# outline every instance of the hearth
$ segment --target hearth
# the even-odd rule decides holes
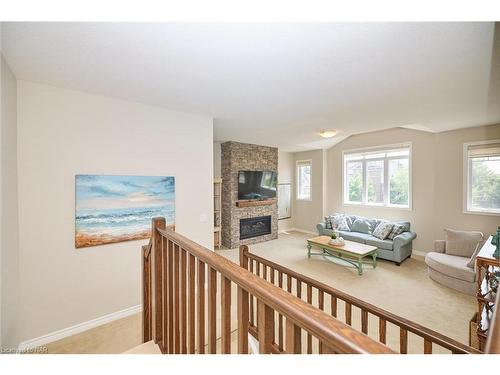
[[[260,216],[262,217],[248,218],[244,219],[240,219],[240,240],[256,237],[272,233],[271,232],[271,216]]]

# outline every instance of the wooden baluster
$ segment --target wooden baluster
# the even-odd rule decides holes
[[[345,303],[345,316],[346,324],[351,325],[352,321],[352,306],[350,303],[346,302]]]
[[[318,308],[323,311],[324,309],[324,293],[323,291],[318,289]],[[323,353],[323,344],[320,340],[318,343],[318,350],[320,354]]]
[[[264,263],[262,266],[263,266],[263,280],[264,278],[267,282],[267,267]]]
[[[162,236],[156,229],[166,229],[166,223],[164,218],[152,218],[152,235],[154,271],[153,278],[154,287],[153,293],[154,297],[153,301],[154,307],[154,318],[155,322],[154,329],[154,342],[161,345],[162,339],[162,310],[163,306],[162,301],[162,287],[163,283],[162,278],[162,259],[161,261],[162,254],[161,250],[162,246]]]
[[[386,320],[381,318],[379,318],[379,341],[384,344],[386,344]]]
[[[180,351],[180,319],[179,312],[180,308],[179,304],[180,288],[180,277],[179,273],[180,263],[180,257],[179,246],[176,244],[174,244],[174,353],[179,355]]]
[[[260,354],[270,354],[273,342],[274,330],[274,310],[263,303],[263,302],[259,300],[257,301],[258,307],[257,309],[258,313],[258,329],[259,351]]]
[[[301,331],[300,327],[294,324],[291,320],[287,318],[286,323],[286,353],[291,354],[301,354]]]
[[[286,275],[287,279],[287,292],[291,294],[292,294],[292,278],[288,274]]]
[[[216,341],[217,337],[216,326],[216,306],[217,284],[217,273],[213,268],[209,267],[208,288],[208,351],[211,355],[216,353]]]
[[[238,326],[238,354],[248,354],[248,340],[249,318],[249,293],[238,286],[237,293],[237,304]],[[240,266],[245,269],[248,269],[248,259],[247,255],[248,249],[246,246],[240,246],[239,250],[240,258]]]
[[[296,282],[296,296],[300,299],[301,299],[302,293],[301,294],[302,290],[302,283],[301,281],[297,279]]]
[[[320,342],[321,346],[321,349],[320,354],[334,354],[335,352],[335,351],[326,345]]]
[[[195,263],[196,259],[193,255],[189,254],[189,258],[188,265],[189,263],[188,280],[189,299],[188,306],[188,323],[189,341],[188,354],[194,354],[195,350],[195,283],[196,285],[195,276]]]
[[[424,339],[424,354],[432,354],[432,342],[426,339]]]
[[[181,287],[181,329],[182,333],[181,338],[181,353],[186,355],[187,351],[187,291],[187,284],[186,280],[187,270],[187,266],[186,261],[187,255],[185,250],[181,248],[181,283],[180,281]]]
[[[368,334],[368,312],[364,310],[362,310],[361,313],[361,329],[364,334]]]
[[[249,303],[250,307],[250,315],[249,317],[251,326],[255,326],[254,321],[254,299],[253,295],[250,295],[250,299]],[[249,265],[249,271],[252,273],[254,273],[254,261],[251,259],[250,258]]]
[[[221,275],[221,350],[223,354],[231,354],[231,281],[225,277]]]
[[[280,350],[284,350],[283,327],[283,316],[282,314],[278,314],[278,345]],[[279,288],[283,288],[283,273],[280,271],[278,271],[278,284]]]
[[[337,297],[331,295],[331,314],[332,316],[337,317]]]
[[[275,282],[275,269],[271,267],[270,268],[270,281],[274,286]]]
[[[205,354],[205,264],[200,260],[198,260],[198,315],[198,354]]]
[[[142,246],[142,266],[143,274],[142,272],[143,280],[142,296],[143,304],[142,329],[142,342],[144,343],[150,341],[152,338],[152,334],[151,330],[152,324],[152,310],[151,287],[151,281],[152,283],[151,274],[151,252],[148,246]]]
[[[240,287],[238,287],[238,354],[248,354],[248,340],[249,318],[249,296],[248,292],[244,290]]]
[[[168,240],[167,243],[167,253],[168,261],[167,259],[168,271],[167,270],[168,277],[168,282],[167,280],[168,289],[168,351],[169,355],[174,353],[174,290],[175,286],[173,282],[174,278],[174,266],[173,262],[174,258],[174,245],[172,241]]]
[[[307,334],[307,354],[312,354],[312,336],[308,331]],[[312,286],[309,284],[307,284],[307,302],[310,304],[312,304]]]
[[[169,348],[169,341],[168,343],[169,335],[168,329],[169,309],[169,303],[168,294],[170,288],[168,284],[168,244],[169,240],[166,238],[162,238],[162,250],[163,254],[162,257],[163,263],[162,267],[163,273],[162,280],[163,278],[163,297],[162,295],[163,303],[163,332],[162,337],[164,352],[168,352]]]
[[[407,330],[402,328],[400,328],[400,353],[403,354],[407,354],[408,340]]]

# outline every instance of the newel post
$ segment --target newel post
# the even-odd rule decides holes
[[[152,318],[151,281],[151,266],[150,245],[142,246],[141,260],[142,266],[142,283],[143,281],[142,290],[143,313],[142,318],[142,337],[143,343],[150,341],[152,338]]]
[[[248,354],[248,340],[249,318],[249,293],[238,285],[237,302],[238,326],[238,354]],[[248,246],[242,245],[239,249],[240,266],[246,270],[248,269],[248,259],[247,255],[248,251]]]
[[[157,229],[166,229],[166,223],[165,218],[161,217],[152,218],[152,224],[151,239],[152,247],[151,260],[153,264],[152,271],[153,272],[152,279],[152,295],[153,327],[153,338],[155,343],[160,343],[162,340],[162,306],[163,308],[162,299],[162,283],[163,285],[162,276],[163,275],[162,268],[162,237]]]
[[[248,269],[248,251],[249,253],[248,246],[246,245],[240,245],[239,250],[239,256],[240,266],[244,268],[244,269]]]

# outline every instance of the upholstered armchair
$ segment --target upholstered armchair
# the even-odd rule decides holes
[[[439,283],[451,288],[470,295],[475,295],[476,291],[476,273],[475,258],[483,243],[483,233],[475,231],[456,231],[447,229],[445,231],[447,240],[434,240],[434,251],[427,253],[425,260],[428,267],[428,274],[430,278]]]

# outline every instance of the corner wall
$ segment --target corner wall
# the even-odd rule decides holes
[[[17,160],[17,86],[16,79],[3,57],[0,54],[1,64],[1,131],[0,135],[1,163],[1,195],[0,256],[0,278],[1,294],[0,307],[0,320],[1,336],[0,346],[6,348],[16,348],[18,341],[18,324],[19,260],[18,225]]]
[[[316,232],[316,224],[322,220],[324,216],[325,188],[324,190],[325,168],[326,168],[324,154],[325,150],[315,150],[311,151],[299,152],[293,154],[294,159],[293,168],[294,177],[296,173],[296,162],[302,160],[312,160],[312,192],[310,201],[297,199],[297,185],[293,191],[294,211],[294,227],[297,229],[312,232]]]
[[[176,230],[208,248],[213,248],[213,205],[212,188],[213,166],[213,121],[209,117],[173,112],[162,108],[21,81],[18,85],[19,204],[20,220],[20,341],[32,339],[76,324],[139,305],[141,301],[140,280],[141,261],[139,248],[147,241],[134,241],[80,249],[74,248],[74,179],[76,174],[154,175],[176,176]]]
[[[295,164],[294,157],[293,153],[285,152],[278,152],[278,183],[283,184],[287,183],[291,184],[291,199],[290,206],[291,218],[287,219],[282,219],[278,220],[278,230],[283,231],[294,228],[294,203],[295,173]]]

